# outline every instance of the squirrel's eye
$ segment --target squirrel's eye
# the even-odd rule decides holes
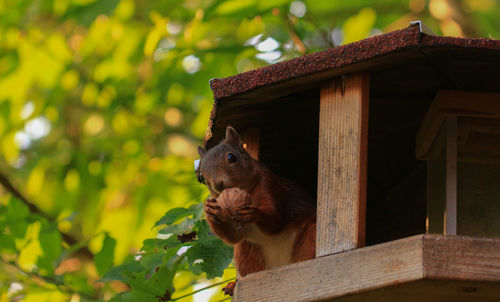
[[[232,153],[228,153],[227,158],[230,163],[236,162],[237,160],[236,156],[233,154]]]
[[[199,182],[204,184],[205,182],[205,180],[202,174],[200,172],[197,178]]]

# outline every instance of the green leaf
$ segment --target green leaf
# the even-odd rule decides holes
[[[195,222],[194,219],[189,218],[185,218],[181,223],[173,225],[168,226],[160,230],[159,231],[160,234],[172,234],[176,235],[189,233],[191,232]]]
[[[182,218],[193,215],[193,219],[197,220],[201,218],[203,214],[203,203],[199,203],[194,205],[193,205],[188,208],[177,207],[170,210],[159,220],[155,223],[154,227],[161,225],[170,225]]]
[[[16,248],[14,240],[12,237],[12,236],[5,234],[0,234],[0,250],[3,252],[14,253],[16,252]]]
[[[42,252],[40,256],[37,260],[37,265],[40,270],[43,274],[53,274],[54,271],[59,264],[59,258],[62,252],[62,237],[59,231],[52,225],[42,222],[42,226],[39,235],[39,241]]]
[[[191,206],[190,208],[193,212],[193,219],[198,220],[202,219],[204,216],[204,203],[202,202],[196,204]]]
[[[118,4],[120,0],[108,0],[106,1],[91,1],[91,3],[81,7],[77,6],[69,10],[65,18],[69,18],[76,19],[80,23],[88,27],[98,16],[103,14],[110,15],[115,8]]]
[[[2,207],[1,215],[5,215],[5,225],[9,227],[11,234],[16,238],[24,238],[28,225],[27,219],[29,215],[29,211],[28,207],[17,198],[11,197],[6,207]]]
[[[158,300],[156,296],[152,294],[137,290],[133,290],[135,291],[119,293],[111,299],[110,298],[109,302],[135,302],[139,301],[148,302],[157,302]]]
[[[174,289],[173,286],[173,279],[175,275],[176,271],[176,267],[170,268],[164,266],[161,267],[146,280],[145,285],[153,292],[158,296],[163,296],[167,292],[172,293]]]
[[[211,237],[201,238],[195,242],[192,246],[186,253],[189,265],[193,272],[197,274],[201,273],[202,271],[206,273],[209,279],[222,276],[224,269],[231,263],[233,256],[233,249],[225,244],[218,238],[213,236]]]
[[[198,221],[195,223],[196,231],[197,236],[201,239],[210,238],[208,237],[212,238],[214,236],[206,220],[200,220],[202,221]]]
[[[113,265],[114,257],[114,252],[116,244],[116,240],[110,236],[106,233],[103,240],[102,249],[94,256],[95,265],[97,269],[100,276],[104,275]]]
[[[49,225],[45,226],[42,226],[42,230],[40,231],[39,236],[40,245],[42,249],[43,253],[43,257],[52,260],[56,260],[60,255],[62,251],[62,237],[59,231],[53,226]]]
[[[358,14],[347,19],[344,23],[342,28],[344,33],[344,44],[350,43],[366,38],[375,23],[376,17],[376,13],[374,9],[368,7],[362,9]]]
[[[254,11],[257,5],[256,1],[254,0],[229,0],[222,3],[216,8],[216,12],[220,15],[231,15],[245,12],[249,13],[250,11]]]
[[[24,238],[26,231],[28,227],[28,223],[24,220],[18,220],[20,221],[12,222],[9,225],[9,226],[11,233],[17,238]]]
[[[149,270],[153,270],[153,271],[161,265],[163,264],[163,257],[165,256],[165,252],[158,252],[154,253],[150,253],[141,255],[140,260],[139,260],[142,266]]]
[[[281,6],[287,5],[291,2],[293,2],[290,0],[268,0],[264,1],[259,1],[259,9],[262,10],[266,10]]]
[[[71,287],[71,288],[80,292],[83,292],[90,295],[94,293],[94,288],[89,284],[87,279],[85,277],[72,274],[66,274],[63,279],[64,283],[65,284]]]
[[[29,215],[29,213],[30,213],[28,208],[23,202],[18,199],[14,197],[12,197],[9,201],[7,208],[7,214],[10,219],[16,219],[23,218]]]
[[[161,250],[165,251],[169,248],[171,248],[177,246],[181,244],[179,240],[175,236],[171,236],[170,238],[164,239],[153,238],[144,240],[143,242],[143,246],[141,250],[147,253],[153,252],[157,252]]]
[[[105,282],[117,280],[118,281],[127,282],[129,279],[129,275],[127,274],[141,272],[146,269],[141,265],[139,261],[133,260],[129,260],[123,264],[112,268],[107,271],[99,280],[101,282]]]
[[[191,210],[189,208],[185,208],[177,207],[179,208],[174,208],[168,211],[160,220],[155,223],[154,227],[161,225],[169,225],[180,219],[193,214]]]

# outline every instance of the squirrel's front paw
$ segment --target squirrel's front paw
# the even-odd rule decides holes
[[[238,223],[243,224],[249,223],[254,221],[257,218],[258,214],[258,210],[257,206],[249,205],[247,205],[242,207],[233,213],[232,214],[232,220]]]
[[[217,206],[217,201],[214,199],[207,199],[206,203],[204,205],[204,209],[207,219],[216,224],[220,224],[221,223],[221,219],[220,218],[222,214],[221,208],[218,204]]]
[[[236,283],[234,280],[233,282],[229,282],[221,291],[225,293],[223,294],[226,295],[233,296],[235,287],[236,287]]]

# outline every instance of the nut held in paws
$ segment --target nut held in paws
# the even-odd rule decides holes
[[[229,220],[233,213],[237,212],[240,209],[245,206],[250,205],[251,201],[250,195],[246,191],[239,188],[227,188],[221,193],[217,199],[217,203],[221,208],[222,214],[226,220]]]

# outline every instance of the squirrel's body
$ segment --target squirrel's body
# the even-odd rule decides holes
[[[228,243],[234,245],[234,258],[238,274],[242,276],[255,272],[313,258],[315,257],[315,234],[316,228],[315,207],[309,196],[297,185],[291,181],[279,177],[261,163],[251,158],[244,149],[239,136],[233,128],[227,127],[225,140],[218,145],[208,151],[199,148],[201,158],[200,167],[197,173],[199,178],[210,190],[212,199],[207,200],[205,207],[208,223],[215,234]],[[222,211],[216,200],[224,189],[239,188],[247,192],[250,196],[250,204],[242,207],[229,218],[222,217]]]

